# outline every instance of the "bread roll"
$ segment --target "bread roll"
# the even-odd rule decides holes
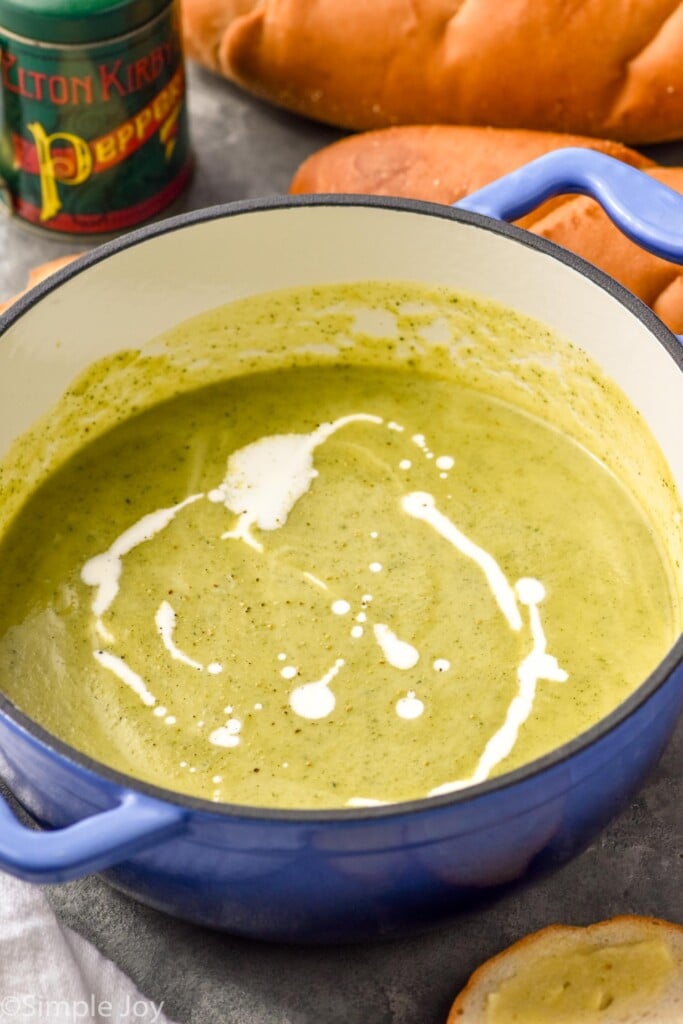
[[[580,196],[572,198],[532,223],[531,230],[577,253],[612,276],[654,309],[655,313],[676,333],[683,334],[683,267],[651,255],[627,239],[593,200]],[[683,168],[650,168],[645,172],[677,191],[683,193]]]
[[[26,288],[6,301],[0,303],[0,314],[9,308],[20,296],[24,294],[31,288],[57,270],[74,260],[78,254],[67,255],[37,266],[29,271]]]
[[[423,125],[391,128],[349,136],[314,153],[299,166],[290,185],[290,193],[341,192],[399,196],[451,204],[505,174],[544,154],[563,147],[579,146],[599,151],[639,168],[654,166],[654,162],[636,151],[616,142],[588,137],[547,132],[444,125]]]
[[[683,194],[683,168],[661,168],[633,150],[611,142],[544,133],[449,126],[408,126],[352,136],[319,151],[301,165],[289,186],[292,192],[346,192],[380,194],[452,203],[545,152],[565,146],[583,145],[599,150],[642,169]],[[627,239],[592,200],[581,196],[553,199],[516,223],[573,251],[607,272],[650,305],[672,330],[683,334],[683,267],[651,255]]]
[[[262,98],[309,117],[350,129],[368,129],[398,124],[450,123],[552,130],[610,137],[633,143],[673,140],[683,135],[683,4],[677,0],[593,0],[571,4],[561,0],[263,0],[182,0],[187,53]]]
[[[657,919],[632,916],[624,916],[585,927],[551,926],[522,939],[478,968],[454,1003],[446,1024],[646,1024],[672,1024],[683,1021],[683,927]]]

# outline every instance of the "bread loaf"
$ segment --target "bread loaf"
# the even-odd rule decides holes
[[[448,126],[408,126],[351,136],[310,156],[297,171],[290,186],[292,192],[346,192],[380,194],[452,203],[545,152],[565,146],[584,145],[601,151],[640,168],[683,194],[683,168],[661,168],[634,151],[616,143],[547,133]],[[683,268],[647,253],[622,235],[594,201],[582,196],[555,198],[517,222],[522,226],[576,252],[612,276],[649,304],[672,330],[683,334]]]
[[[478,968],[453,1005],[446,1024],[646,1024],[679,1024],[683,1019],[683,927],[657,919],[632,916],[624,916],[585,927],[551,926],[524,938]]]
[[[440,123],[519,127],[604,136],[634,143],[672,140],[683,136],[683,8],[681,0],[593,0],[573,4],[561,0],[252,0],[182,0],[186,52],[260,97],[301,114],[349,129],[369,129],[397,124]]]

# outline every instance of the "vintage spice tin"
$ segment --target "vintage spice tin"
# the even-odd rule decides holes
[[[83,235],[110,234],[154,216],[177,197],[190,178],[192,164],[185,97],[185,81],[177,0],[0,0],[0,200],[18,217],[50,232]]]

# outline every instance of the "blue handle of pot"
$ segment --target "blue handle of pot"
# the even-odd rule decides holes
[[[573,147],[551,152],[462,199],[454,207],[503,220],[516,220],[549,198],[570,193],[586,194],[597,200],[611,219],[631,240],[659,257],[683,264],[683,196],[637,169],[599,152]]]
[[[182,830],[186,813],[179,808],[136,793],[126,792],[117,807],[97,813],[65,828],[46,831],[37,831],[26,827],[18,821],[5,801],[0,796],[0,869],[26,881],[41,883],[65,882],[107,868],[152,845],[157,841]]]

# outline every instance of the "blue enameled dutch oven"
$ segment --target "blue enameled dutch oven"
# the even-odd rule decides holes
[[[57,883],[97,871],[139,900],[183,918],[249,936],[288,941],[346,941],[382,936],[449,916],[482,895],[556,867],[581,850],[626,803],[660,756],[683,707],[683,636],[629,699],[582,736],[521,769],[457,793],[395,805],[319,812],[279,811],[210,803],[144,784],[93,761],[52,736],[0,694],[0,775],[44,831],[27,829],[0,804],[0,868],[28,881]],[[0,453],[59,397],[71,379],[92,361],[119,348],[137,346],[190,316],[244,295],[295,285],[392,278],[451,286],[497,300],[547,324],[590,354],[627,394],[652,430],[683,492],[683,347],[651,311],[613,280],[567,251],[505,223],[556,193],[583,192],[594,195],[628,236],[660,255],[683,263],[683,199],[642,173],[594,152],[562,149],[529,165],[462,202],[456,209],[423,203],[353,196],[279,198],[208,209],[143,228],[84,256],[23,298],[0,321]]]

